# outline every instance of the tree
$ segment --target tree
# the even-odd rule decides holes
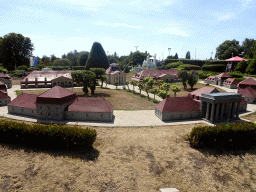
[[[236,71],[240,71],[241,73],[245,73],[247,66],[248,68],[248,64],[245,60],[241,60],[243,61],[240,61],[237,65],[235,69]]]
[[[95,84],[96,74],[91,71],[74,71],[70,73],[72,74],[71,75],[74,82],[79,83],[77,84],[83,83],[84,87],[83,88],[84,93],[87,94],[88,92],[88,87],[92,88],[91,89],[91,93],[92,95],[94,94],[95,86],[96,86]]]
[[[58,59],[54,60],[53,65],[56,66],[71,66],[72,64],[70,60],[69,59],[61,58],[63,59]]]
[[[197,75],[198,74],[194,71],[192,71],[188,73],[188,77],[187,80],[189,85],[190,85],[192,91],[194,85],[196,84],[198,80]]]
[[[147,93],[148,99],[149,101],[149,95],[150,85],[148,84],[147,83],[144,87],[145,92]]]
[[[130,90],[129,87],[130,82],[131,81],[127,80],[126,79],[125,84],[127,84],[128,90]]]
[[[101,85],[101,89],[103,86],[103,82],[105,82],[108,78],[108,76],[106,75],[102,75],[100,78],[102,84]]]
[[[181,90],[181,88],[179,86],[175,85],[173,85],[170,89],[174,92],[175,98],[176,96],[176,92],[182,91]]]
[[[176,53],[174,57],[174,59],[178,59],[178,54]]]
[[[134,92],[134,86],[137,85],[137,82],[133,80],[131,80],[130,83],[133,87],[133,94]]]
[[[53,53],[50,58],[51,63],[53,63],[57,58]]]
[[[71,62],[72,66],[77,66],[77,52],[74,52],[70,51],[67,55],[67,60],[68,58]]]
[[[119,80],[115,80],[114,83],[115,87],[116,85],[116,89],[117,91],[118,81]]]
[[[154,94],[154,102],[155,100],[155,95],[159,92],[158,89],[154,88],[155,89],[151,89],[150,92],[150,93]]]
[[[161,86],[164,82],[163,80],[156,80],[154,83],[155,86],[156,84],[159,88],[159,91]]]
[[[186,54],[185,59],[190,59],[190,52],[189,50]]]
[[[65,54],[61,56],[63,57],[61,58],[67,58],[66,54]]]
[[[124,71],[125,73],[129,73],[130,71],[129,67],[128,66],[124,66]]]
[[[85,52],[83,51],[79,53],[77,60],[78,65],[81,66],[85,66],[88,58],[89,56],[89,52]]]
[[[169,84],[165,82],[161,85],[161,90],[165,90],[167,93],[170,89],[170,84]]]
[[[29,66],[29,57],[32,56],[32,52],[34,48],[34,47],[29,37],[24,37],[24,36],[20,34],[13,33],[9,33],[2,38],[0,42],[0,51],[1,59],[5,68],[9,70],[14,70],[16,64],[16,67],[23,65]]]
[[[140,91],[140,95],[141,95],[141,91],[144,87],[144,83],[142,82],[138,82],[137,85],[138,86]]]
[[[103,68],[90,68],[90,71],[94,72],[96,76],[96,79],[100,79],[102,75],[104,75],[106,70]]]
[[[136,52],[135,51],[129,59],[129,64],[134,66],[135,65],[140,64],[141,66],[143,62],[146,58],[148,54],[137,51]]]
[[[217,60],[218,56],[217,55],[217,51],[215,54],[215,60]]]
[[[247,68],[246,69],[246,73],[252,74],[256,74],[256,59],[253,59],[249,64]]]
[[[49,65],[50,63],[50,58],[46,56],[43,56],[41,60],[45,66]]]
[[[243,56],[244,54],[246,58],[253,58],[253,49],[256,42],[256,40],[252,39],[250,39],[246,38],[243,42],[242,44],[242,48],[241,46],[243,53],[244,51]]]
[[[188,78],[188,74],[186,70],[182,70],[178,72],[178,77],[181,78],[182,84],[183,82],[184,90],[186,86],[186,82]]]
[[[16,69],[23,70],[27,71],[29,67],[25,65],[22,65],[20,66]]]
[[[91,49],[88,60],[87,60],[86,64],[86,68],[87,70],[91,68],[102,68],[107,69],[109,66],[109,62],[105,52],[101,44],[97,42],[94,42]]]
[[[216,50],[217,57],[221,60],[224,60],[232,57],[232,53],[233,53],[233,57],[236,56],[237,56],[241,53],[241,49],[242,51],[240,44],[239,46],[239,41],[236,41],[235,39],[231,41],[229,40],[227,40],[217,47]]]
[[[36,67],[37,70],[43,70],[41,69],[45,68],[45,64],[38,64]]]
[[[164,90],[160,90],[158,94],[158,96],[162,98],[163,99],[167,98],[165,97],[170,97],[170,93],[165,92]]]
[[[143,82],[144,84],[148,84],[150,87],[151,90],[153,85],[154,85],[154,81],[152,77],[145,77],[144,79],[143,77]]]

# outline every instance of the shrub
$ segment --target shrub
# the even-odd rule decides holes
[[[23,73],[23,70],[14,70],[16,71],[11,71],[10,74],[12,77],[17,77],[21,78]]]
[[[214,65],[203,65],[202,68],[203,71],[209,71],[222,72],[226,70],[226,65],[222,64],[216,64]]]
[[[256,74],[256,59],[253,59],[249,64],[247,68],[246,69],[246,73],[252,74]]]
[[[241,78],[236,77],[233,79],[235,79],[239,82],[240,82],[246,79],[247,78],[239,77]]]
[[[169,69],[176,68],[181,65],[179,62],[174,62],[176,63],[170,63],[165,66],[166,69]]]
[[[235,69],[236,71],[240,71],[241,73],[245,73],[246,69],[248,65],[248,64],[245,60],[241,60],[243,61],[240,61],[237,65]]]
[[[40,124],[36,124],[30,125],[23,123],[7,120],[0,120],[0,142],[5,143],[24,144],[28,146],[44,148],[64,148],[87,147],[91,147],[95,140],[97,135],[96,130],[90,129],[88,128],[84,129],[77,126],[74,127],[65,125],[51,124],[46,125]]]
[[[188,70],[186,71],[193,70],[201,70],[201,67],[196,65],[186,64],[182,64],[184,65],[180,65],[179,64],[178,69],[183,70]]]
[[[85,66],[73,66],[73,69],[76,70],[85,70]]]
[[[198,75],[199,75],[199,79],[205,79],[209,76],[211,76],[202,72],[199,72]]]
[[[25,65],[20,65],[22,66],[17,67],[17,69],[22,70],[23,70],[27,71],[29,67]]]
[[[237,71],[233,72],[227,74],[231,76],[234,78],[239,78],[243,77],[243,74],[241,72]]]
[[[252,146],[256,146],[256,125],[252,123],[249,123],[245,122],[247,123],[242,123],[224,124],[213,126],[215,127],[209,126],[197,127],[193,128],[189,135],[187,137],[192,147],[204,147],[211,148],[216,149],[214,148],[233,149],[242,149],[249,148]]]

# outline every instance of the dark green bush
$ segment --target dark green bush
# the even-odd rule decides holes
[[[199,75],[199,79],[206,79],[209,75],[202,72],[199,72],[198,75]]]
[[[74,66],[73,69],[76,70],[85,70],[85,66]]]
[[[3,143],[24,144],[28,146],[53,149],[60,148],[64,148],[87,147],[91,147],[95,140],[97,135],[96,130],[90,129],[88,128],[84,129],[77,126],[74,127],[65,125],[51,124],[46,125],[42,124],[36,124],[30,125],[23,123],[7,120],[0,120],[0,142]]]
[[[165,66],[166,69],[169,69],[176,68],[181,65],[179,62],[174,62],[176,63],[170,63]]]
[[[256,127],[253,123],[249,123],[245,122],[247,123],[242,123],[224,124],[213,126],[215,127],[209,126],[197,127],[193,128],[189,135],[188,134],[188,139],[192,147],[203,147],[215,149],[219,148],[226,149],[244,149],[249,148],[252,146],[256,146]]]
[[[243,81],[247,78],[240,77],[240,78],[237,77],[233,78],[235,79],[239,82]]]
[[[241,72],[237,71],[233,72],[227,74],[231,76],[234,78],[239,78],[243,77],[243,74]]]
[[[9,72],[10,76],[14,77],[18,77],[21,78],[24,70],[13,70],[15,71],[11,71]]]
[[[226,65],[222,64],[215,64],[213,65],[203,65],[202,68],[203,71],[211,71],[222,72],[226,70]]]
[[[186,71],[193,70],[201,70],[201,67],[196,65],[187,64],[183,64],[183,65],[178,66],[178,69],[183,70],[188,70]]]

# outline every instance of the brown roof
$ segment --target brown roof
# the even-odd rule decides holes
[[[191,92],[187,95],[190,95],[201,96],[203,92],[204,93],[215,93],[219,92],[216,88],[205,86],[201,88]]]
[[[238,93],[242,94],[242,96],[251,98],[255,98],[256,96],[256,92],[253,88],[249,87],[247,87],[244,89],[238,90]]]
[[[200,110],[200,103],[199,103],[195,101],[190,97],[186,96],[187,97],[168,97],[160,102],[161,103],[157,104],[155,108],[161,111],[162,112],[168,112],[185,111],[196,111]]]
[[[216,76],[216,77],[223,78],[231,78],[233,77],[227,74],[229,73],[225,72],[223,73],[222,73]]]
[[[231,78],[227,78],[227,79],[223,81],[231,85],[237,85],[239,82],[235,79]]]
[[[0,78],[12,79],[11,78],[9,75],[2,72],[0,74]]]
[[[113,112],[113,106],[104,98],[95,98],[81,97],[77,97],[73,103],[69,106],[68,105],[67,111],[71,111],[88,112]]]
[[[5,85],[5,83],[1,81],[0,80],[0,85]]]
[[[111,74],[114,74],[118,72],[123,72],[119,66],[118,64],[114,63],[110,64],[110,67],[106,70],[105,74],[109,74],[107,75]]]
[[[23,93],[21,94],[9,103],[8,106],[15,106],[27,108],[34,109],[36,109],[36,104],[35,104],[37,96],[39,95],[35,94],[31,94]]]
[[[140,72],[139,72],[132,77],[131,79],[134,80],[138,81],[143,79],[145,77],[150,77],[155,78],[159,79],[157,78],[164,76],[166,73],[166,75],[177,76],[178,70],[174,69],[166,70],[156,70],[146,69],[148,70],[144,70]]]
[[[54,86],[54,87],[39,95],[38,96],[36,102],[39,103],[62,103],[71,100],[75,97],[76,97],[76,93],[73,92],[67,89],[63,88],[59,86]]]
[[[250,78],[252,77],[248,78],[238,84],[238,85],[242,84],[240,85],[256,85],[256,81],[252,78]]]
[[[2,90],[0,90],[0,99],[3,99],[10,98],[8,95],[8,93]]]

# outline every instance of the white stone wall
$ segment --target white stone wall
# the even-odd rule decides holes
[[[36,109],[32,109],[20,107],[14,106],[8,106],[8,113],[12,113],[17,114],[28,116],[35,117],[37,117],[37,111]]]
[[[8,104],[9,102],[10,104],[11,99],[10,98],[6,98],[4,99],[0,99],[0,106],[3,106]]]
[[[113,117],[113,112],[109,113],[88,113],[84,112],[70,111],[65,111],[65,119],[69,120],[82,121],[112,121]]]
[[[167,112],[169,113],[165,112],[163,113],[156,109],[155,108],[155,112],[156,116],[157,116],[163,121],[175,120],[192,119],[196,119],[200,118],[200,110],[198,111],[189,111],[173,112]]]

